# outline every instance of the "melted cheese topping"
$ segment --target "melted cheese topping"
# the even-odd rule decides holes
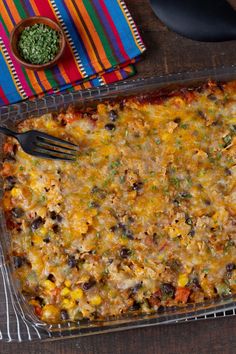
[[[86,318],[102,318],[119,315],[128,311],[152,312],[162,305],[169,306],[200,302],[212,297],[229,295],[236,292],[235,228],[236,202],[236,87],[234,82],[220,87],[212,83],[199,90],[185,90],[166,97],[137,97],[118,102],[106,102],[81,112],[71,109],[58,115],[47,114],[37,119],[28,119],[19,126],[20,131],[37,129],[78,144],[79,150],[75,162],[46,160],[27,155],[13,139],[8,139],[4,148],[6,156],[2,171],[5,182],[5,189],[3,201],[8,227],[11,231],[12,250],[17,276],[21,282],[23,292],[34,307],[37,315],[45,322],[56,322]]]

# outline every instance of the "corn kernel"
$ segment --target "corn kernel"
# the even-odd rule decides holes
[[[46,215],[47,209],[46,207],[41,207],[41,208],[37,210],[37,215],[42,217],[43,219]]]
[[[65,286],[69,288],[71,285],[71,281],[69,280],[67,280],[64,282]]]
[[[188,278],[187,274],[180,274],[178,278],[178,286],[180,287],[184,287],[188,282]]]
[[[42,238],[38,235],[34,234],[31,239],[34,244],[34,245],[38,245],[38,246],[42,244],[43,242]]]
[[[45,236],[48,231],[48,229],[44,226],[40,228],[40,234],[43,236]]]
[[[54,283],[47,279],[47,281],[46,279],[43,283],[43,285],[46,289],[47,290],[51,291],[52,290],[57,286],[54,284]]]
[[[114,237],[113,233],[108,232],[106,235],[107,239],[111,241],[115,238]]]
[[[14,187],[11,191],[11,193],[12,197],[16,198],[20,196],[21,194],[21,190],[18,188]]]
[[[58,308],[57,307],[53,305],[48,304],[44,306],[42,310],[42,320],[46,322],[53,323],[59,322],[58,321],[60,316],[60,312]]]
[[[127,245],[129,241],[128,239],[124,237],[120,237],[119,240],[119,244],[123,246]]]
[[[174,238],[181,234],[181,230],[179,228],[175,227],[169,227],[169,236],[172,238]]]
[[[78,289],[72,291],[71,294],[71,298],[75,300],[80,300],[82,298],[83,294],[83,293],[82,289],[78,288]]]
[[[31,170],[30,172],[30,176],[33,178],[37,179],[37,175],[35,171]]]
[[[66,309],[70,309],[74,307],[75,303],[73,300],[70,300],[66,298],[66,300],[65,298],[62,302],[62,308]]]
[[[115,298],[117,295],[117,291],[112,289],[112,291],[111,289],[108,293],[108,297],[111,298]]]
[[[102,299],[99,295],[95,295],[95,296],[91,298],[90,303],[92,305],[97,306],[101,304],[102,300]]]
[[[70,290],[66,287],[64,287],[61,291],[60,295],[61,294],[63,296],[67,296],[70,292]]]
[[[39,305],[38,301],[37,301],[33,299],[29,301],[30,304],[34,306],[38,306]]]

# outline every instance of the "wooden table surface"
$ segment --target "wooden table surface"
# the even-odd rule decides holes
[[[21,354],[40,354],[44,353],[69,354],[79,353],[88,354],[160,354],[217,354],[236,353],[236,317],[230,317],[221,319],[198,321],[179,324],[157,326],[140,329],[68,340],[42,343],[0,343],[0,354],[8,354],[12,353]],[[142,60],[137,65],[138,72],[137,77],[154,75],[222,66],[236,64],[236,41],[220,43],[203,43],[191,41],[169,31],[155,16],[150,8],[148,0],[125,0],[138,26],[147,48]],[[236,0],[229,1],[236,7]]]

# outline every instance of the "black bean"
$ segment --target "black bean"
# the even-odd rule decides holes
[[[126,225],[123,223],[119,222],[117,225],[118,228],[125,232],[126,228]]]
[[[216,120],[212,122],[212,126],[216,126],[221,125],[221,122],[218,120]]]
[[[124,233],[124,237],[125,235],[128,239],[133,240],[134,238],[133,232],[131,230],[127,229],[125,229]]]
[[[20,268],[25,262],[25,258],[21,256],[14,256],[13,259],[14,264],[16,268]]]
[[[63,218],[62,217],[60,214],[57,214],[56,219],[58,222],[61,222]]]
[[[179,124],[181,122],[181,118],[180,117],[176,117],[174,120],[175,123]]]
[[[205,199],[204,202],[205,204],[209,206],[210,204],[211,206],[211,201],[209,199]]]
[[[16,218],[19,218],[23,216],[24,215],[24,211],[23,209],[19,207],[16,207],[12,209],[11,212],[12,216]]]
[[[51,211],[50,214],[50,216],[52,220],[56,220],[57,213],[55,211]]]
[[[207,97],[208,99],[212,101],[216,101],[217,99],[217,97],[213,94],[209,94]]]
[[[38,303],[39,301],[40,306],[43,306],[45,303],[44,299],[39,296],[36,296],[35,299]]]
[[[236,264],[234,263],[230,263],[226,265],[226,268],[227,272],[231,272],[236,269]]]
[[[197,113],[200,117],[206,119],[206,115],[203,111],[199,110],[198,109]]]
[[[158,308],[157,313],[160,314],[164,313],[165,309],[163,305],[160,305]]]
[[[115,225],[111,227],[110,230],[112,232],[114,232],[118,230],[118,227],[119,226]]]
[[[193,283],[194,287],[199,288],[201,287],[199,281],[197,277],[194,277],[192,280],[192,285]]]
[[[68,261],[67,262],[70,268],[71,267],[72,268],[76,266],[77,264],[77,262],[74,256],[70,255],[68,257]]]
[[[10,191],[15,185],[17,181],[17,178],[14,176],[8,176],[7,178],[6,176],[5,185],[5,189],[6,191]]]
[[[121,230],[121,231],[123,235],[124,236],[125,236],[130,239],[134,239],[134,237],[132,231],[128,229],[126,225],[120,222],[120,223],[117,224],[111,227],[110,230],[111,232],[115,232],[119,230]]]
[[[55,233],[59,233],[60,231],[60,226],[57,224],[53,224],[52,227],[53,232]]]
[[[132,305],[132,306],[129,307],[129,311],[138,311],[140,309],[141,305],[136,301],[134,301]]]
[[[112,131],[116,129],[116,127],[113,123],[109,123],[105,125],[105,129],[109,131]]]
[[[32,231],[34,231],[44,224],[44,221],[40,215],[39,217],[38,217],[31,223],[31,227]]]
[[[47,278],[49,280],[53,282],[57,281],[56,280],[54,275],[53,274],[49,274]]]
[[[15,162],[16,160],[16,159],[12,153],[8,153],[4,156],[3,161],[10,161]]]
[[[136,294],[138,291],[142,286],[142,282],[137,283],[133,288],[132,286],[131,290],[132,294]]]
[[[161,286],[161,291],[162,295],[170,297],[173,297],[175,293],[175,288],[172,284],[168,283],[163,283]]]
[[[96,281],[94,280],[90,280],[87,282],[83,283],[83,287],[82,285],[83,290],[87,291],[88,290],[93,287],[96,283]]]
[[[94,194],[100,191],[100,188],[96,186],[94,186],[91,191],[92,194]]]
[[[42,240],[46,243],[49,243],[50,242],[50,238],[51,237],[47,236]]]
[[[136,191],[140,190],[143,186],[143,183],[141,182],[135,182],[132,187],[132,189]]]
[[[231,170],[229,168],[225,168],[225,173],[227,176],[231,176],[232,174]]]
[[[118,116],[117,112],[115,110],[111,110],[109,113],[109,117],[111,121],[115,122],[117,120]]]
[[[132,223],[135,221],[134,217],[130,216],[129,215],[128,220],[131,224]]]
[[[63,310],[65,309],[61,310],[60,314],[61,320],[68,320],[69,319],[69,315],[67,311],[68,310]]]
[[[51,211],[50,214],[50,218],[53,220],[57,220],[59,222],[63,221],[62,220],[62,216],[54,211]]]
[[[121,258],[125,259],[129,257],[132,253],[130,249],[126,248],[122,248],[120,251],[120,254]]]
[[[188,234],[189,236],[193,237],[195,234],[195,230],[193,229],[191,229]]]

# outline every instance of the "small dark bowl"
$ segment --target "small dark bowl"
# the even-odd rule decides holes
[[[43,70],[51,67],[55,65],[59,61],[63,54],[65,47],[65,36],[62,30],[58,24],[49,18],[38,16],[30,17],[25,19],[18,23],[11,33],[10,38],[10,45],[12,53],[15,59],[23,66],[29,69],[34,70]],[[59,33],[60,48],[58,53],[54,59],[44,64],[32,64],[26,61],[21,57],[19,53],[17,44],[20,36],[23,30],[27,27],[33,26],[33,25],[38,23],[46,25],[51,28],[55,30]]]

